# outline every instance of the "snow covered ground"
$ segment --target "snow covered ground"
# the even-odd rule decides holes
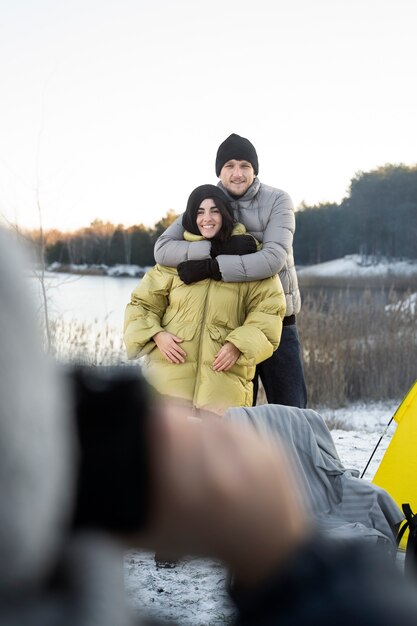
[[[209,559],[183,559],[175,569],[156,569],[152,553],[133,551],[126,554],[125,561],[126,588],[133,609],[139,609],[156,618],[186,626],[203,626],[229,624],[233,618],[233,608],[225,591],[226,571],[222,565]],[[378,440],[396,409],[398,404],[392,402],[383,404],[354,405],[338,410],[321,409],[320,414],[328,421],[340,458],[346,467],[355,468],[362,472]],[[371,480],[395,429],[395,422],[389,428],[374,457],[364,478]]]
[[[346,255],[348,256],[314,265],[297,268],[298,277],[314,276],[315,277],[364,277],[362,276],[370,277],[374,276],[383,277],[389,275],[392,277],[417,276],[417,260],[396,260],[357,255]]]
[[[150,266],[143,267],[138,265],[118,264],[113,266],[109,266],[104,264],[94,265],[80,264],[82,265],[70,264],[63,264],[58,262],[54,262],[47,267],[48,272],[80,274],[105,275],[116,277],[143,277],[146,272],[150,269]]]

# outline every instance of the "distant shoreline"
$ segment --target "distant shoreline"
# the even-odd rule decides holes
[[[77,275],[100,276],[108,276],[120,278],[122,277],[135,278],[142,278],[150,268],[133,265],[122,265],[108,266],[103,264],[97,265],[88,265],[62,264],[56,262],[46,267],[46,271],[54,273],[64,273]]]
[[[309,287],[357,289],[382,289],[386,290],[393,289],[417,291],[417,260],[375,258],[358,255],[349,255],[339,259],[333,260],[310,266],[297,268],[297,272],[300,287]]]
[[[391,259],[365,257],[358,255],[350,255],[345,257],[309,266],[297,267],[298,278],[300,287],[352,289],[393,289],[417,291],[417,260]],[[103,264],[89,265],[62,264],[55,262],[46,268],[48,272],[72,274],[76,275],[142,278],[150,268],[135,265],[121,264],[109,266]]]

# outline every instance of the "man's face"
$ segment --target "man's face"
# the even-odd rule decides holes
[[[234,196],[240,196],[244,195],[253,182],[255,177],[254,169],[251,163],[245,160],[237,160],[233,159],[226,162],[222,168],[220,174],[220,179],[225,188]]]

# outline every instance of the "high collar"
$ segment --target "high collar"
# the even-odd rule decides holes
[[[231,202],[235,202],[246,201],[251,200],[258,192],[261,184],[259,178],[255,177],[253,182],[246,192],[241,196],[235,197],[230,194],[224,186],[220,180],[217,186],[223,191]]]

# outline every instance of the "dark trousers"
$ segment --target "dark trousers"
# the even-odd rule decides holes
[[[253,405],[255,405],[258,391],[258,377],[259,375],[265,390],[267,400],[269,404],[281,404],[301,408],[306,408],[307,402],[307,393],[302,362],[301,348],[295,323],[283,327],[280,345],[272,356],[258,365],[253,382],[254,386]]]

